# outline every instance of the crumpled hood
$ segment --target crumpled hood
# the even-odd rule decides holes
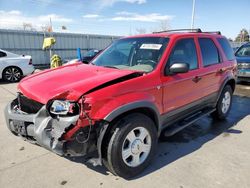
[[[58,68],[58,69],[43,71],[39,73],[29,76],[25,78],[19,83],[18,88],[25,96],[41,103],[46,104],[49,100],[61,95],[65,95],[67,99],[72,100],[77,100],[85,93],[96,87],[116,79],[135,73],[135,71],[125,70],[121,70],[117,69],[100,67],[92,65],[77,64],[73,65]]]

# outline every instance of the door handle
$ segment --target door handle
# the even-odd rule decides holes
[[[199,76],[195,76],[192,80],[193,82],[197,83],[203,78]]]
[[[225,72],[225,70],[226,69],[222,68],[217,71],[217,72],[221,74]]]

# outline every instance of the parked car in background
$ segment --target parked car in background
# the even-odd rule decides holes
[[[86,64],[87,64],[93,59],[100,53],[103,51],[101,50],[94,49],[87,51],[86,55],[85,53],[82,59],[82,62]]]
[[[235,55],[237,60],[238,69],[237,78],[238,76],[238,81],[249,81],[250,83],[250,42],[243,45],[236,51]]]
[[[32,64],[32,60],[31,56],[25,55],[19,55],[6,51],[0,49],[0,79],[4,79],[6,81],[11,82],[15,82],[19,81],[22,77],[30,74],[34,72],[34,68]]]
[[[77,59],[74,59],[70,60],[63,64],[63,66],[74,64],[78,63],[82,63],[87,64],[93,59],[100,53],[104,50],[102,50],[93,49],[88,51],[87,50],[86,55],[85,53],[81,60]]]
[[[233,51],[236,52],[239,48],[240,47],[233,47]]]

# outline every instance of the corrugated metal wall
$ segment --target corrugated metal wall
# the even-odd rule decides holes
[[[25,31],[15,30],[10,30],[0,29],[0,48],[4,50],[10,51],[14,53],[20,54],[31,55],[33,60],[33,65],[45,64],[49,64],[49,51],[42,50],[43,41],[44,37],[44,32]],[[102,49],[106,47],[115,40],[119,38],[118,36],[93,35],[83,34],[61,33],[52,33],[56,39],[56,43],[53,49],[55,53],[59,55],[64,59],[69,59],[76,58],[76,53],[77,55],[76,49],[80,47],[83,53],[90,49]]]

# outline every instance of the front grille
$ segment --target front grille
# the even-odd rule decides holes
[[[238,69],[250,69],[250,63],[238,63]]]
[[[26,97],[20,93],[19,93],[17,97],[19,107],[21,111],[28,113],[37,113],[42,107],[44,105],[38,102],[33,100]]]

